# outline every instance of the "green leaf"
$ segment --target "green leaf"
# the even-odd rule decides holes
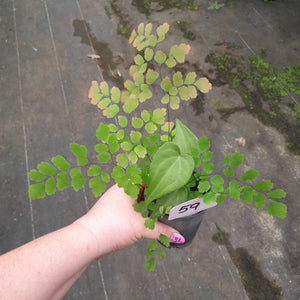
[[[140,102],[144,102],[148,99],[151,99],[152,97],[152,93],[150,89],[148,88],[144,88],[141,93],[140,93],[138,97],[139,97]]]
[[[157,78],[158,78],[159,74],[153,70],[149,68],[147,71],[146,76],[146,83],[149,85],[153,84]]]
[[[138,158],[138,157],[135,153],[134,151],[131,151],[128,156],[128,158],[131,162],[131,163],[135,164],[137,162]]]
[[[139,157],[144,158],[146,156],[147,152],[145,148],[141,145],[137,145],[134,149],[134,151],[137,155]]]
[[[106,187],[106,186],[99,177],[94,177],[96,178],[91,178],[89,181],[89,187],[91,188],[93,193],[95,197],[98,197],[105,191]]]
[[[198,142],[200,150],[201,153],[207,151],[210,147],[210,142],[207,138],[207,137],[204,136],[202,137],[198,140]]]
[[[183,43],[179,45],[176,45],[172,46],[170,50],[169,57],[173,57],[180,63],[184,63],[185,59],[185,55],[189,52],[191,47],[188,45]]]
[[[77,191],[83,187],[85,183],[85,180],[79,169],[75,168],[70,171],[70,175],[72,179],[72,185],[74,190]]]
[[[184,153],[192,155],[191,148],[199,149],[199,146],[197,137],[191,132],[189,128],[182,123],[179,119],[176,119],[176,132],[175,136],[174,143],[178,145],[182,153]]]
[[[155,220],[154,220],[150,218],[149,217],[146,221],[145,219],[145,224],[144,222],[145,227],[151,229],[152,231],[155,227]]]
[[[259,172],[254,169],[250,169],[240,176],[240,179],[241,181],[252,180],[256,179],[259,175]]]
[[[213,152],[209,151],[204,153],[203,152],[201,159],[203,162],[207,162],[211,160],[213,155]]]
[[[208,192],[211,187],[210,183],[207,181],[200,181],[197,188],[200,193],[203,193],[201,194]]]
[[[287,212],[287,208],[285,204],[281,203],[279,203],[270,199],[270,202],[268,208],[268,213],[271,215],[276,216],[283,219],[286,217]]]
[[[145,36],[147,39],[150,35],[152,30],[152,23],[148,23],[147,25],[146,23],[145,30]]]
[[[285,191],[281,189],[277,189],[277,190],[272,191],[266,194],[268,195],[268,196],[272,198],[279,199],[284,198],[286,196],[286,192]]]
[[[131,131],[130,136],[131,140],[134,144],[138,144],[142,136],[142,134],[140,132],[136,131]]]
[[[218,175],[214,175],[211,179],[211,183],[214,185],[222,185],[224,184],[224,180],[221,176],[217,174]]]
[[[130,182],[128,182],[127,185],[124,186],[124,192],[128,195],[133,199],[137,199],[139,191],[139,187],[141,186],[133,184]]]
[[[151,240],[153,241],[149,241],[147,245],[148,250],[155,250],[157,247],[157,241],[155,240]]]
[[[186,86],[182,86],[178,88],[179,95],[182,100],[188,100],[190,99],[188,87]]]
[[[208,174],[212,173],[212,172],[214,168],[214,164],[207,162],[209,163],[205,163],[202,165],[203,171],[204,171]]]
[[[144,122],[148,122],[149,121],[151,116],[149,111],[144,110],[141,112],[141,116]]]
[[[203,198],[203,202],[208,205],[216,201],[216,195],[215,193],[210,191],[211,192],[206,193]]]
[[[255,192],[251,187],[245,187],[242,193],[242,201],[243,201],[249,204],[250,203],[252,202]]]
[[[111,102],[112,101],[108,98],[104,98],[98,103],[98,107],[102,110],[106,108]]]
[[[124,116],[118,116],[118,122],[120,126],[124,128],[125,127],[127,127],[128,121],[126,117]]]
[[[172,87],[169,91],[169,95],[172,96],[176,96],[178,93],[178,89],[176,87]]]
[[[189,85],[194,83],[196,77],[196,73],[194,72],[189,72],[186,77],[184,83],[184,84]]]
[[[197,97],[197,91],[194,86],[191,86],[191,85],[187,87],[187,94],[189,98],[193,99]]]
[[[164,23],[164,24],[159,26],[156,31],[158,36],[158,42],[160,42],[160,41],[164,40],[165,36],[165,35],[169,30],[169,25],[168,23]]]
[[[113,168],[112,175],[111,173],[112,178],[116,180],[116,179],[121,178],[125,175],[125,172],[123,168],[117,166]]]
[[[191,176],[192,172],[194,168],[194,163],[193,158],[189,155],[181,153],[180,149],[177,145],[173,143],[167,142],[157,151],[153,158],[150,168],[149,177],[149,181],[145,191],[146,199],[146,203],[150,203],[152,201],[185,185],[188,181]]]
[[[37,167],[40,173],[42,173],[44,175],[48,176],[52,176],[56,175],[57,171],[53,166],[46,162],[41,162]]]
[[[138,35],[144,35],[144,31],[145,27],[144,23],[140,23],[138,26],[138,30],[137,28],[138,32]]]
[[[138,107],[139,103],[137,99],[135,98],[131,98],[127,99],[127,100],[123,106],[123,109],[125,113],[130,114],[132,112]]]
[[[143,120],[139,118],[133,117],[131,122],[132,126],[136,129],[138,129],[142,128],[144,124]]]
[[[183,85],[183,77],[181,72],[176,72],[173,76],[173,82],[175,87],[179,87],[179,86]]]
[[[216,203],[219,204],[223,202],[224,202],[224,201],[226,198],[226,194],[220,194],[222,195],[218,195],[216,198]]]
[[[70,165],[63,156],[59,155],[57,156],[52,158],[51,161],[60,171],[65,171],[69,170],[71,166]]]
[[[165,61],[167,57],[165,53],[160,50],[159,50],[155,53],[154,60],[159,64],[163,64]]]
[[[45,184],[43,183],[38,183],[29,186],[29,192],[28,190],[29,196],[29,198],[33,200],[36,199],[44,198],[45,196]]]
[[[116,135],[116,136],[118,140],[119,141],[124,139],[125,133],[123,129],[122,129],[118,131]]]
[[[149,62],[150,61],[152,60],[154,53],[154,51],[150,48],[146,48],[144,52],[144,56],[145,60]]]
[[[209,83],[208,79],[203,77],[204,78],[201,78],[196,82],[194,84],[199,90],[199,91],[203,93],[207,93],[211,90],[212,86],[210,82]]]
[[[96,136],[100,141],[107,142],[109,134],[109,128],[106,124],[100,123],[96,133]]]
[[[111,105],[103,111],[103,115],[107,117],[108,118],[113,118],[119,111],[119,106],[116,104],[112,104],[114,105]]]
[[[226,155],[223,161],[223,166],[224,166],[228,165],[230,161],[230,157]]]
[[[172,68],[176,65],[176,61],[173,57],[169,57],[166,61],[165,64],[168,66],[166,67]]]
[[[234,176],[234,171],[230,168],[225,168],[223,172],[226,177],[229,178]]]
[[[138,65],[142,65],[144,62],[144,58],[139,54],[137,54],[134,58],[134,60],[137,66]]]
[[[91,86],[88,93],[88,98],[91,99],[91,103],[94,105],[95,105],[100,101],[103,96],[100,92],[99,87],[97,81],[92,81]]]
[[[154,133],[157,129],[157,126],[151,122],[147,123],[145,126],[145,130],[150,134]]]
[[[53,177],[49,177],[51,178],[48,178],[45,184],[45,190],[48,196],[49,195],[53,195],[56,191],[56,186],[55,181]]]
[[[253,196],[253,198],[255,202],[256,207],[260,209],[262,209],[264,207],[265,201],[266,198],[264,194],[260,193],[254,193]]]
[[[148,271],[154,271],[155,269],[155,260],[153,256],[151,259],[150,257],[150,259],[146,261],[145,266],[145,270]]]
[[[152,119],[152,123],[153,122],[157,124],[162,125],[165,123],[166,109],[162,108],[158,108],[153,111]]]
[[[165,211],[168,207],[172,207],[171,208],[187,201],[188,199],[188,195],[187,188],[183,187],[179,188],[181,189],[174,190],[174,191],[163,196],[156,200],[155,205],[156,209],[153,213],[157,213],[157,208],[161,208]]]
[[[121,147],[124,151],[128,152],[132,150],[133,146],[130,142],[126,141],[124,142],[122,142],[120,146],[121,146]]]
[[[108,183],[110,181],[110,177],[109,174],[105,173],[106,172],[101,172],[101,177],[103,181],[103,182]]]
[[[91,165],[88,170],[87,172],[88,176],[99,176],[101,172],[101,168],[99,166],[95,165]]]
[[[239,153],[234,153],[231,157],[229,163],[230,166],[232,167],[236,167],[242,164],[244,157],[244,155]]]
[[[117,137],[115,134],[110,134],[108,140],[108,144],[110,153],[112,154],[118,151],[120,147]]]
[[[58,173],[56,178],[57,182],[56,187],[57,185],[57,189],[61,191],[69,187],[69,180],[67,175],[66,172],[62,172]]]
[[[120,98],[121,94],[120,89],[116,87],[112,87],[111,92],[111,99],[114,103],[118,103],[120,102]]]
[[[162,90],[167,91],[165,92],[169,92],[169,90],[173,87],[169,78],[170,77],[166,77],[162,80],[161,85]]]
[[[144,75],[141,73],[135,73],[133,77],[136,85],[139,86],[143,84],[144,84]]]
[[[163,249],[159,247],[158,249],[158,253],[161,258],[164,259],[166,258],[166,254],[164,250]]]
[[[116,159],[118,166],[123,167],[121,168],[126,168],[128,165],[128,159],[127,154],[123,153],[121,153],[117,155]]]
[[[133,30],[129,38],[129,44],[131,44],[135,38],[136,38],[137,34],[135,30]]]
[[[33,170],[30,171],[28,175],[31,180],[36,182],[40,182],[44,180],[46,177],[46,176],[42,174],[42,173],[38,171],[33,169]]]
[[[170,96],[170,105],[171,109],[175,110],[179,109],[179,106],[180,100],[178,96]]]
[[[105,97],[109,97],[109,88],[108,84],[104,81],[103,80],[100,84],[100,87],[101,91]]]
[[[229,184],[229,195],[232,199],[239,200],[240,198],[240,192],[239,185],[237,181],[231,181]]]
[[[162,244],[166,247],[169,247],[170,243],[170,241],[169,237],[165,236],[167,235],[160,234],[160,235],[159,239]]]
[[[273,187],[273,183],[269,180],[264,180],[266,181],[262,181],[254,185],[254,188],[258,190],[267,191],[272,189]]]
[[[101,152],[97,157],[98,160],[103,163],[107,163],[111,158],[111,157],[110,153],[106,152]]]

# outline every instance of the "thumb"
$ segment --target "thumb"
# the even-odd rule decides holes
[[[147,233],[145,234],[145,238],[147,238],[155,240],[159,240],[160,238],[161,233],[169,238],[171,243],[182,244],[184,244],[186,241],[185,237],[180,234],[177,230],[167,225],[157,221],[155,225],[155,226],[154,230],[151,230],[147,229]]]

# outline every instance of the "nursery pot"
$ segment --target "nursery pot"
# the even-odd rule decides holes
[[[168,215],[162,216],[164,217],[159,217],[158,220],[159,221],[178,230],[180,234],[184,236],[186,240],[186,243],[182,244],[180,244],[170,243],[170,247],[174,247],[179,248],[187,246],[191,243],[203,219],[205,212],[205,210],[194,215],[176,219],[170,220],[168,220]]]

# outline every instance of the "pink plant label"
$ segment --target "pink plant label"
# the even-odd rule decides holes
[[[218,204],[215,202],[208,205],[203,202],[203,198],[196,198],[191,200],[184,203],[178,205],[172,208],[169,215],[168,220],[172,220],[184,217],[191,216],[209,208],[216,206]]]

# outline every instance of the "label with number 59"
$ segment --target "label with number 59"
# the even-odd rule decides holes
[[[178,205],[172,208],[169,215],[168,220],[172,220],[188,216],[191,216],[199,212],[215,206],[218,204],[215,202],[211,204],[208,205],[203,202],[203,198],[197,198]]]

